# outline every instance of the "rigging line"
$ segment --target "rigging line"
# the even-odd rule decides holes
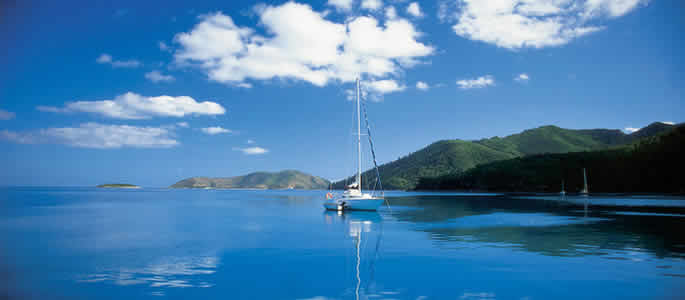
[[[348,152],[351,154],[349,158],[351,163],[347,164],[346,162],[345,174],[349,174],[353,173],[354,168],[350,168],[352,165],[352,163],[356,163],[356,158],[353,151]],[[354,145],[353,138],[354,134],[348,134],[346,141],[346,147],[350,147],[354,149]],[[351,111],[351,128],[354,129],[356,125],[355,126],[356,116],[356,112],[353,108]],[[347,188],[348,184],[351,184],[352,178],[353,176],[345,176],[344,185],[341,189],[344,190]]]
[[[376,172],[377,177],[377,181],[378,182],[374,183],[374,192],[375,190],[375,184],[377,183],[379,186],[379,190],[383,191],[380,175],[379,169],[377,164],[375,152],[373,143],[369,124],[368,119],[366,105],[366,104],[365,100],[362,104],[366,126],[367,128],[367,133],[372,155],[374,165]],[[389,201],[384,197],[383,198],[389,211],[392,212],[392,211],[389,205]]]
[[[364,114],[365,122],[367,129],[367,134],[371,150],[374,165],[376,172],[377,178],[377,182],[379,186],[379,187],[382,191],[382,185],[379,172],[373,143],[369,124],[368,119],[366,105],[366,104],[365,100],[362,104]]]

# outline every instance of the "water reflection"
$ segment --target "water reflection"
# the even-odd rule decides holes
[[[213,284],[194,277],[201,277],[195,275],[207,275],[215,273],[218,266],[219,259],[215,256],[203,256],[199,257],[171,257],[162,259],[156,263],[138,268],[121,267],[117,269],[105,270],[78,280],[80,282],[86,282],[90,283],[99,282],[110,282],[116,285],[122,286],[135,285],[146,285],[152,288],[185,288],[190,287],[205,288],[212,287]],[[154,291],[155,295],[164,295],[163,291]]]
[[[382,225],[382,217],[376,212],[351,211],[347,212],[339,211],[335,212],[331,211],[325,211],[324,217],[327,224],[343,224],[347,234],[347,240],[352,242],[355,254],[354,261],[354,298],[358,300],[371,298],[375,295],[369,287],[373,286],[376,262],[378,258],[383,234]],[[382,292],[385,293],[393,293],[391,292]]]
[[[617,200],[573,199],[558,202],[559,196],[548,198],[532,197],[525,199],[511,199],[503,197],[483,198],[432,196],[416,196],[389,199],[392,204],[404,209],[393,209],[392,216],[398,220],[412,223],[415,230],[429,233],[432,239],[441,242],[441,247],[450,248],[467,246],[462,242],[474,242],[504,245],[512,248],[554,256],[570,256],[603,255],[631,249],[658,257],[685,257],[685,236],[678,233],[678,228],[685,228],[685,218],[681,218],[683,207],[650,207],[653,212],[645,211],[645,199],[638,199],[640,207],[621,206],[621,211],[616,213],[616,207],[609,207],[606,203]],[[630,204],[636,200],[629,199]],[[630,209],[638,211],[625,211]]]

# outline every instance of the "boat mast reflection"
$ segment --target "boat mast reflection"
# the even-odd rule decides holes
[[[367,262],[369,267],[369,274],[368,278],[370,282],[366,283],[366,288],[363,290],[368,290],[368,286],[373,280],[375,269],[375,262],[377,260],[383,233],[382,226],[382,218],[378,212],[348,211],[325,211],[326,223],[330,224],[337,223],[342,223],[347,231],[347,236],[353,241],[355,250],[355,287],[354,289],[355,299],[360,299],[360,293],[363,293],[362,288],[362,279],[366,276],[363,276],[361,268],[363,260]],[[363,245],[367,245],[366,249],[369,249],[369,243],[375,240],[372,257],[364,257],[365,250]]]

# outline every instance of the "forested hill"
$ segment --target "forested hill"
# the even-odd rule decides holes
[[[583,182],[582,168],[587,168],[589,192],[626,193],[685,193],[685,186],[682,181],[682,174],[685,167],[685,125],[679,125],[668,132],[645,137],[628,145],[605,150],[559,154],[541,154],[484,164],[463,173],[421,179],[416,189],[429,190],[477,190],[500,191],[560,192],[561,180],[565,181],[566,191],[577,192],[582,188]]]
[[[256,172],[241,176],[221,178],[195,177],[185,179],[178,182],[171,186],[171,188],[223,188],[230,189],[241,188],[264,189],[285,189],[289,188],[300,189],[327,189],[330,183],[325,179],[294,170],[286,170],[284,171],[272,173],[268,172]]]
[[[545,153],[561,153],[598,150],[614,147],[631,143],[643,137],[649,137],[670,130],[674,125],[656,122],[632,134],[626,134],[619,130],[601,129],[587,129],[581,130],[565,129],[554,126],[547,126],[526,130],[521,133],[501,138],[496,137],[474,141],[452,140],[445,140],[439,141],[399,159],[379,166],[382,182],[385,189],[414,189],[420,178],[429,177],[438,177],[443,175],[460,173],[482,164],[529,155]],[[363,183],[366,189],[372,187],[376,177],[374,169],[363,173]],[[342,189],[346,181],[340,181],[333,184],[335,188]]]

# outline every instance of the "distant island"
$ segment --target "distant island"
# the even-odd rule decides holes
[[[125,184],[115,183],[113,184],[102,184],[95,187],[100,188],[115,188],[134,189],[140,188],[142,187],[130,184]]]
[[[287,170],[278,172],[256,172],[241,176],[227,177],[223,178],[195,177],[184,179],[170,186],[172,188],[229,189],[326,189],[329,185],[329,181],[325,179],[298,171],[294,170]]]

